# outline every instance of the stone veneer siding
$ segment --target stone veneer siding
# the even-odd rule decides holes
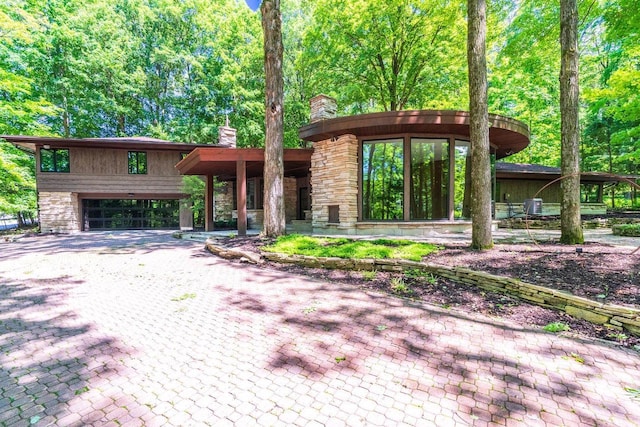
[[[39,213],[40,228],[42,233],[69,233],[81,231],[80,222],[79,203],[77,194],[69,192],[46,192],[42,191],[38,193]]]
[[[312,225],[315,232],[322,232],[332,229],[339,229],[343,232],[355,232],[355,225],[358,219],[358,141],[355,135],[342,135],[336,140],[326,140],[314,143],[314,151],[311,158],[312,217]],[[339,206],[339,224],[329,224],[329,206]]]
[[[214,197],[214,221],[229,221],[232,219],[233,205],[233,182],[224,182],[220,184],[216,183]]]

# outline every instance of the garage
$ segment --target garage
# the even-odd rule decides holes
[[[180,225],[180,207],[179,200],[172,199],[82,199],[83,231],[98,230],[129,230],[134,229],[138,230],[153,229],[178,229]]]

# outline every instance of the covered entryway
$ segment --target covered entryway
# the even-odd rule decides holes
[[[249,179],[262,177],[264,168],[264,149],[256,148],[241,148],[217,146],[210,147],[198,147],[177,164],[176,168],[184,175],[197,175],[204,176],[206,184],[205,197],[205,231],[212,231],[214,220],[214,176],[220,181],[235,181],[238,235],[245,235],[247,228],[247,183]],[[285,178],[308,178],[310,173],[312,149],[285,149],[283,153],[283,170]],[[293,195],[299,205],[297,192],[294,186]]]
[[[82,199],[82,231],[101,230],[121,230],[176,229],[180,228],[180,200],[172,199]]]

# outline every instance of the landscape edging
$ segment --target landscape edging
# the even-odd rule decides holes
[[[330,269],[401,272],[412,269],[417,269],[450,279],[456,282],[475,286],[484,290],[507,294],[537,305],[562,311],[574,317],[579,318],[617,330],[625,330],[634,335],[640,336],[640,309],[601,303],[560,291],[528,283],[517,279],[499,276],[484,272],[479,272],[462,267],[453,267],[403,260],[377,259],[354,259],[328,258],[265,252],[262,257],[272,262],[293,263],[312,268],[323,268]]]

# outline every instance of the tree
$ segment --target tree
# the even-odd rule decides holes
[[[485,0],[468,0],[468,35],[467,52],[469,72],[470,139],[471,153],[471,192],[472,248],[481,250],[493,247],[491,228],[491,185],[490,152],[487,94],[486,45],[486,7]]]
[[[35,15],[28,12],[22,2],[0,3],[0,135],[17,133],[34,134],[49,134],[49,128],[43,123],[46,118],[54,114],[55,110],[50,103],[34,94],[34,79],[30,76],[26,58],[33,54],[33,36],[41,27],[41,23]],[[33,156],[0,139],[0,214],[7,213],[17,216],[19,223],[26,217],[33,217],[36,210],[35,162]]]
[[[310,88],[336,97],[342,109],[348,114],[416,108],[462,108],[466,93],[464,86],[465,72],[463,57],[464,17],[458,3],[439,0],[389,0],[382,2],[363,0],[349,0],[341,2],[339,8],[333,0],[320,0],[315,6],[312,19],[304,38],[305,49],[299,65],[310,72]]]
[[[284,234],[285,230],[284,187],[283,143],[283,75],[282,71],[283,49],[281,26],[280,0],[264,0],[261,6],[262,22],[264,37],[264,62],[266,85],[265,123],[266,127],[264,173],[264,235],[274,237]]]
[[[561,182],[562,195],[561,206],[561,242],[565,244],[580,244],[584,242],[580,212],[580,178],[579,155],[580,144],[579,121],[578,44],[578,17],[577,0],[561,0],[560,21],[561,64],[560,79],[561,135],[561,172],[563,178]]]

